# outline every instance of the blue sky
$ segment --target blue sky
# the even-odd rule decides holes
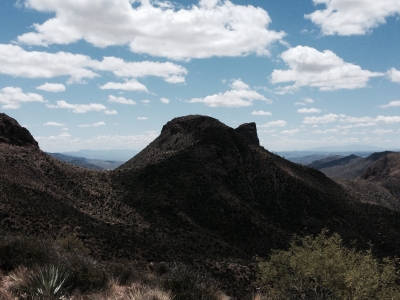
[[[157,1],[147,0],[3,0],[0,5],[0,111],[16,119],[31,132],[43,150],[54,152],[72,151],[82,149],[142,149],[160,134],[162,126],[172,118],[190,114],[209,115],[234,128],[245,122],[256,122],[261,143],[266,149],[274,151],[302,150],[315,147],[360,144],[392,149],[400,148],[400,2],[391,0],[246,0]]]

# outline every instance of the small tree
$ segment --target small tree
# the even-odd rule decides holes
[[[327,230],[323,230],[321,234],[315,237],[307,236],[303,238],[295,237],[292,241],[288,251],[277,250],[273,251],[268,261],[259,260],[258,267],[258,278],[264,289],[270,296],[287,299],[395,299],[399,297],[400,290],[398,285],[399,273],[396,267],[396,260],[386,258],[380,263],[372,254],[370,250],[365,252],[358,252],[353,249],[349,249],[342,245],[342,238],[335,232],[331,237],[327,237]]]

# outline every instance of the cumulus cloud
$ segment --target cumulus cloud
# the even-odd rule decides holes
[[[127,99],[123,97],[116,97],[112,95],[109,95],[108,102],[112,103],[116,103],[130,105],[135,105],[136,103],[136,102],[130,99]]]
[[[400,116],[383,116],[379,115],[375,120],[376,122],[380,122],[388,124],[391,124],[400,123]]]
[[[300,113],[320,113],[321,111],[320,109],[314,108],[304,108],[296,110]]]
[[[66,90],[66,88],[63,84],[49,83],[46,82],[46,83],[40,86],[36,87],[37,89],[42,90],[49,92],[62,92]]]
[[[276,120],[278,121],[274,121],[268,122],[265,124],[257,126],[258,127],[262,128],[277,127],[282,127],[286,126],[287,122],[283,120]]]
[[[110,115],[116,115],[117,113],[117,111],[115,110],[105,110],[105,114]]]
[[[23,93],[22,89],[18,87],[5,87],[0,90],[0,104],[2,105],[2,109],[16,109],[20,108],[23,103],[34,102],[46,102],[41,95],[33,93]]]
[[[324,35],[341,35],[345,36],[354,35],[360,35],[368,33],[371,29],[377,27],[382,24],[386,23],[385,18],[399,14],[400,14],[400,2],[395,0],[358,0],[354,1],[344,0],[313,0],[314,4],[325,4],[325,10],[318,10],[305,16],[305,18],[309,19],[318,26],[320,26]]]
[[[90,79],[99,75],[88,68],[93,64],[90,57],[82,55],[63,52],[52,53],[33,51],[26,51],[20,47],[15,45],[0,44],[0,73],[15,76],[29,78],[51,78],[59,76],[70,76],[69,82],[81,82],[85,79]]]
[[[315,87],[322,91],[329,91],[343,89],[353,89],[365,87],[371,77],[383,76],[383,73],[373,72],[362,70],[360,66],[345,62],[333,52],[329,50],[321,52],[313,48],[305,46],[297,46],[286,51],[281,54],[281,58],[285,61],[289,68],[288,70],[274,70],[271,75],[271,81],[273,84],[289,82],[294,82],[293,86],[286,86],[278,89],[278,92],[284,93],[292,91],[304,86]]]
[[[59,100],[58,102],[57,100],[57,105],[53,105],[51,104],[45,105],[49,108],[68,109],[73,111],[75,113],[85,113],[89,111],[96,111],[98,112],[107,110],[107,107],[102,104],[97,103],[83,104],[70,104],[63,100]]]
[[[148,118],[146,117],[137,117],[137,120],[148,120]]]
[[[379,134],[379,135],[393,132],[393,130],[389,129],[376,129],[372,131],[370,131],[370,133]]]
[[[169,104],[170,100],[166,98],[161,98],[160,101],[165,104]]]
[[[385,105],[381,105],[380,107],[382,108],[395,107],[400,107],[400,100],[396,100],[398,101],[392,101]]]
[[[110,89],[118,90],[135,91],[148,92],[147,87],[134,79],[131,80],[124,83],[122,83],[108,82],[99,88],[105,90]]]
[[[288,135],[293,135],[301,130],[297,129],[293,129],[291,130],[285,130],[281,132],[281,134]]]
[[[272,115],[272,113],[267,111],[263,111],[262,110],[258,111],[254,111],[250,114],[254,115],[263,116],[268,116]]]
[[[145,61],[139,62],[127,62],[119,58],[113,57],[104,57],[102,61],[94,60],[88,56],[63,52],[51,53],[35,51],[27,51],[16,45],[4,44],[0,44],[0,74],[29,78],[52,78],[62,76],[69,76],[68,83],[83,82],[86,80],[99,76],[98,71],[110,72],[119,77],[132,79],[141,77],[152,76],[163,78],[166,82],[173,83],[180,83],[184,82],[187,71],[184,67],[173,63],[167,62],[162,63]],[[143,90],[145,88],[138,83],[129,85]],[[54,89],[54,84],[46,84],[41,88]]]
[[[60,127],[65,126],[67,125],[63,123],[53,122],[49,121],[51,122],[46,122],[46,123],[42,125],[47,126],[56,126]]]
[[[349,116],[342,114],[334,114],[330,113],[323,116],[318,117],[314,116],[310,117],[305,117],[303,121],[304,124],[321,124],[332,123],[338,121],[345,123],[357,123],[354,127],[374,126],[378,123],[392,124],[396,123],[400,123],[400,116],[384,116],[380,115],[374,118],[370,117],[355,117]]]
[[[186,9],[165,1],[133,0],[121,0],[117,1],[103,0],[82,0],[78,2],[61,0],[26,0],[25,5],[30,8],[38,11],[56,13],[54,17],[41,24],[33,24],[35,31],[24,34],[18,37],[18,42],[31,45],[68,44],[83,39],[97,47],[129,44],[131,51],[156,56],[178,59],[203,58],[215,56],[238,56],[253,53],[260,55],[269,55],[269,48],[274,42],[282,40],[286,33],[266,29],[272,21],[265,10],[249,5],[236,5],[229,1],[201,0],[198,5],[192,5]]]
[[[99,122],[91,124],[86,124],[78,125],[78,127],[85,128],[91,127],[95,127],[104,126],[105,124],[106,123],[102,121],[100,122]]]
[[[304,124],[318,124],[323,123],[321,124],[331,123],[337,121],[340,117],[340,115],[330,113],[326,115],[318,117],[314,116],[310,117],[305,117],[305,119],[303,121]]]
[[[166,62],[162,63],[158,62],[143,61],[139,62],[126,62],[120,58],[112,57],[104,57],[102,61],[97,64],[97,68],[100,70],[113,72],[116,76],[120,77],[129,78],[137,78],[149,76],[162,77],[166,82],[173,83],[185,83],[185,75],[189,72],[185,68],[179,65],[170,62]]]
[[[203,103],[210,107],[238,107],[251,106],[253,101],[257,100],[261,100],[271,104],[271,101],[267,99],[262,95],[255,91],[250,89],[250,87],[239,79],[233,80],[231,86],[232,90],[221,93],[216,94],[202,98],[194,98],[188,101],[190,103]]]
[[[394,82],[400,83],[400,71],[396,70],[398,69],[393,68],[391,69],[387,72],[387,75],[393,83]]]

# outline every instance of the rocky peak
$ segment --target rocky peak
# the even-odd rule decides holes
[[[259,137],[258,139],[256,124],[253,122],[249,123],[246,123],[241,125],[237,128],[235,130],[237,133],[243,137],[252,144],[259,146]]]
[[[18,146],[27,146],[32,145],[38,148],[38,144],[26,128],[20,126],[18,122],[14,119],[3,113],[0,113],[0,143],[5,143]]]

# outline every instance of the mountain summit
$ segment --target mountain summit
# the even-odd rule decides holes
[[[27,129],[19,125],[19,123],[14,119],[3,113],[0,113],[0,143],[5,143],[18,146],[27,146],[31,145],[37,147],[38,147],[38,144]]]

